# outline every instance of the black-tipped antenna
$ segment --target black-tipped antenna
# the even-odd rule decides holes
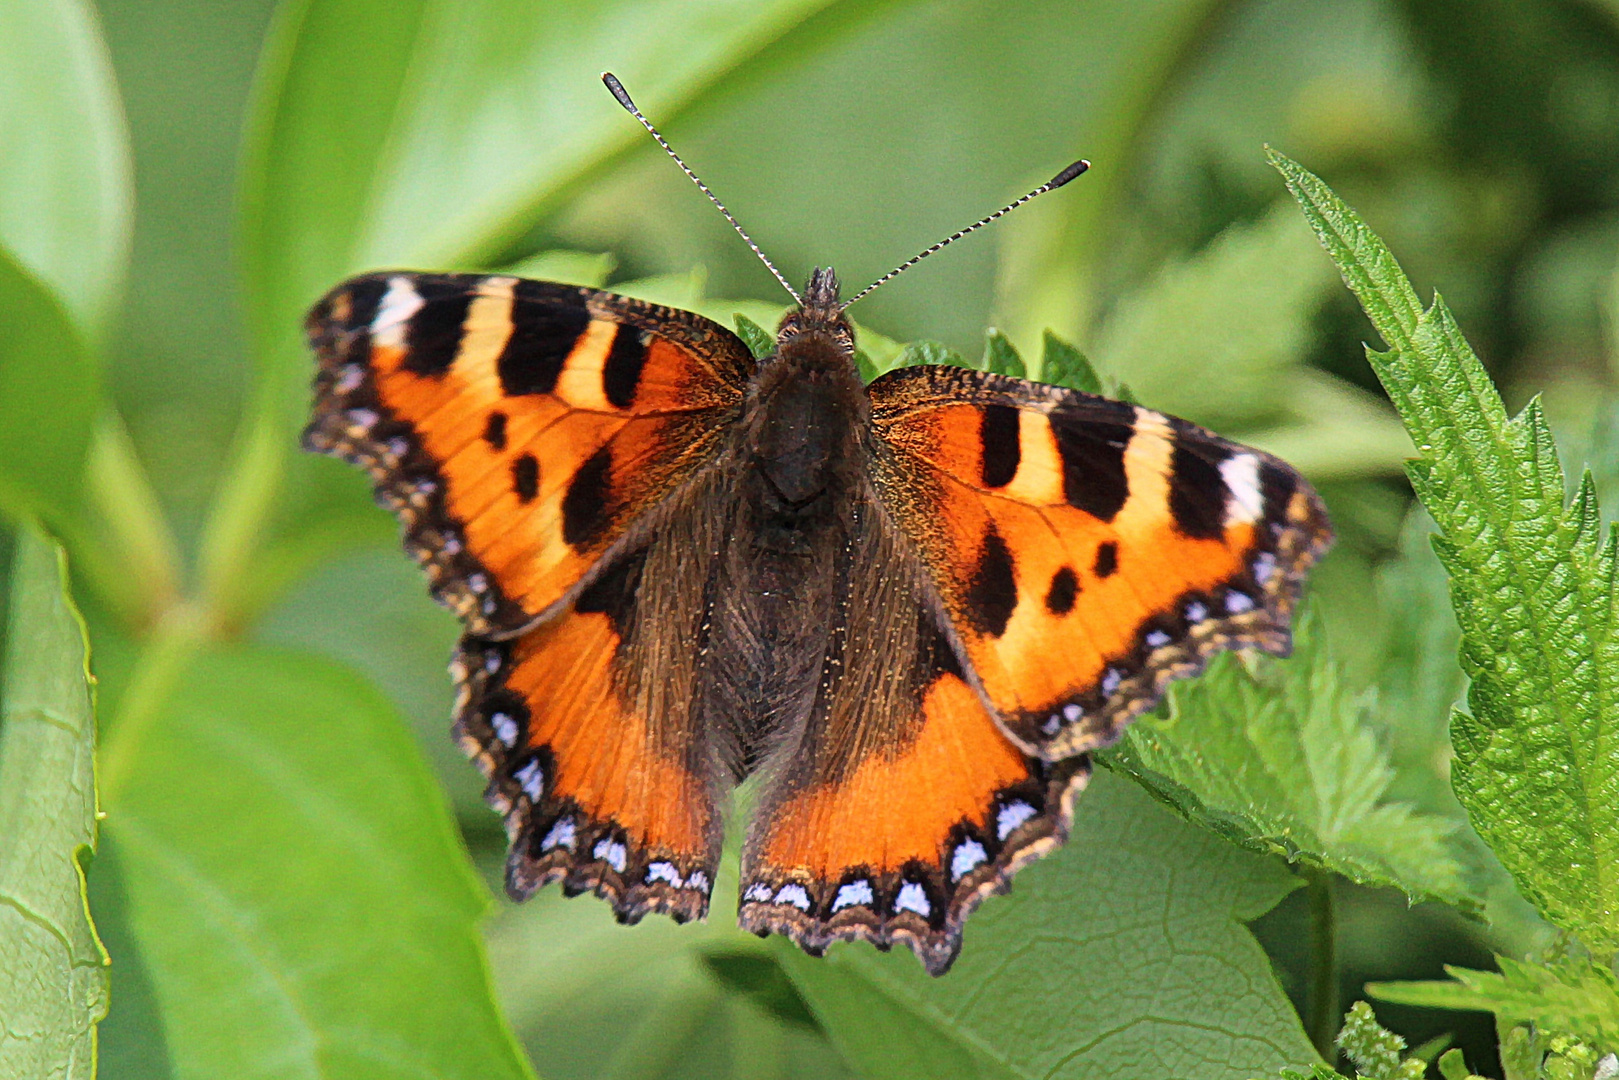
[[[1088,170],[1090,163],[1085,160],[1079,160],[1068,166],[1046,183],[997,211],[954,233],[923,251],[884,275],[842,304],[839,310],[844,310],[877,288],[941,249],[1025,204],[1038,196],[1061,187]]]
[[[624,109],[638,120],[680,168],[712,202],[754,253],[792,297],[796,303],[803,304],[800,295],[756,244],[726,208],[707,186],[681,158],[634,103],[620,81],[611,72],[604,72],[601,77],[605,85]]]

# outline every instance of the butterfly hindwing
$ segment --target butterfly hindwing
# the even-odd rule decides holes
[[[1006,730],[1029,752],[1056,761],[1106,745],[1176,677],[1194,673],[1218,650],[1251,647],[1285,656],[1290,646],[1289,625],[1305,572],[1331,541],[1321,501],[1294,469],[1270,456],[1144,408],[1021,380],[960,368],[916,367],[890,373],[870,385],[874,428],[889,452],[878,457],[877,485],[900,526],[915,542],[943,601],[966,665]]]
[[[1004,888],[1014,869],[1063,841],[1072,798],[1082,788],[1090,767],[1083,757],[1052,765],[1019,749],[1000,731],[968,681],[947,638],[916,552],[877,505],[868,500],[857,514],[848,556],[839,569],[842,617],[832,628],[815,700],[799,731],[762,768],[766,777],[744,853],[739,918],[745,929],[784,933],[815,954],[835,940],[868,939],[882,948],[907,943],[935,975],[947,969],[960,947],[962,924],[981,898]]]
[[[734,779],[702,720],[697,653],[709,576],[702,560],[691,555],[718,542],[724,502],[713,498],[712,475],[679,497],[641,543],[618,551],[560,613],[506,642],[467,635],[452,668],[458,685],[456,736],[489,779],[488,801],[504,814],[511,845],[507,869],[508,892],[518,900],[556,879],[571,893],[593,891],[609,898],[621,920],[634,921],[649,912],[665,912],[683,921],[704,916],[722,842],[721,806]]]
[[[379,496],[404,519],[407,546],[427,570],[433,591],[477,634],[503,637],[556,610],[643,515],[710,459],[738,411],[753,362],[745,346],[729,331],[697,315],[589,289],[501,276],[378,273],[355,278],[335,289],[312,310],[306,325],[318,359],[315,415],[304,438],[309,448],[346,458],[371,470]]]

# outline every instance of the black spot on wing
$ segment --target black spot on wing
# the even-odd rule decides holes
[[[489,415],[483,437],[486,443],[493,449],[497,451],[503,451],[506,446],[506,436],[507,414],[496,410]]]
[[[587,548],[600,535],[610,521],[609,502],[612,492],[612,456],[610,446],[602,446],[573,475],[563,500],[563,537],[566,543],[577,549]]]
[[[575,612],[583,614],[606,614],[612,621],[616,633],[622,638],[632,617],[641,575],[648,554],[644,549],[621,557],[589,586],[581,592],[575,602]]]
[[[992,637],[1002,636],[1017,603],[1016,585],[1011,552],[992,523],[986,529],[974,572],[965,598],[971,622],[980,632]]]
[[[1220,539],[1224,534],[1226,487],[1218,466],[1229,456],[1229,451],[1200,434],[1185,421],[1173,420],[1174,443],[1170,481],[1170,511],[1178,531],[1185,536],[1196,539]]]
[[[1082,413],[1052,412],[1051,418],[1063,469],[1064,494],[1067,503],[1105,522],[1111,522],[1130,496],[1124,457],[1134,431],[1134,412],[1127,406],[1118,406],[1117,419]]]
[[[982,406],[980,430],[980,438],[982,449],[982,482],[988,488],[998,488],[1010,483],[1016,475],[1020,463],[1019,412],[1015,407],[996,404]]]
[[[1068,614],[1073,608],[1079,589],[1077,577],[1070,567],[1064,566],[1053,575],[1045,601],[1046,607],[1052,614],[1060,616]]]
[[[617,329],[612,345],[604,364],[602,374],[604,395],[613,406],[624,410],[633,405],[646,357],[645,335],[640,329],[621,324]]]
[[[1118,569],[1118,547],[1115,541],[1106,541],[1098,546],[1093,567],[1093,573],[1098,578],[1108,578]]]
[[[546,394],[553,391],[568,355],[591,321],[591,316],[581,303],[574,303],[543,294],[538,283],[519,281],[515,287],[512,309],[512,333],[496,364],[503,390],[509,395]]]
[[[439,376],[449,369],[460,349],[467,313],[476,295],[463,284],[414,279],[413,286],[424,303],[408,321],[405,328],[406,353],[401,363],[401,369],[423,376]]]
[[[513,487],[520,501],[526,504],[530,502],[536,497],[539,487],[539,471],[538,462],[532,454],[523,454],[512,463]]]

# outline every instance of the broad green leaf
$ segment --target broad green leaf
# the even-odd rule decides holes
[[[1317,1060],[1263,953],[1243,924],[1270,909],[1298,883],[1276,863],[1246,853],[1174,817],[1133,786],[1104,772],[1078,800],[1072,836],[1064,849],[1020,873],[1010,896],[990,899],[969,921],[962,954],[949,974],[933,980],[908,953],[879,954],[867,946],[834,945],[823,959],[808,958],[783,942],[772,946],[828,1034],[857,1072],[873,1078],[1151,1077],[1241,1080],[1292,1063]]]
[[[1332,268],[1290,206],[1280,204],[1256,224],[1232,226],[1204,249],[1164,268],[1155,278],[1122,299],[1098,333],[1089,351],[1101,368],[1129,381],[1141,399],[1160,410],[1224,430],[1257,427],[1282,415],[1289,400],[1289,378],[1313,342],[1315,313],[1332,282]]]
[[[99,404],[99,375],[83,337],[66,310],[40,281],[21,267],[0,246],[0,505],[11,512],[38,516],[67,533],[77,526],[84,485],[85,461]]]
[[[1271,158],[1390,350],[1367,354],[1421,455],[1408,467],[1413,486],[1440,530],[1433,543],[1447,571],[1462,638],[1461,663],[1470,680],[1467,710],[1452,716],[1453,786],[1476,829],[1541,913],[1600,953],[1619,950],[1619,654],[1614,536],[1603,542],[1594,488],[1588,478],[1566,510],[1563,470],[1538,401],[1510,420],[1499,395],[1438,296],[1426,311],[1386,246],[1315,176],[1274,151]]]
[[[175,1078],[344,1076],[523,1077],[528,1072],[493,1003],[476,923],[489,901],[471,873],[444,801],[391,707],[366,682],[325,661],[287,650],[244,646],[181,654],[144,719],[127,689],[104,755],[106,840],[117,851],[126,932],[162,1012],[163,1034]]]
[[[1389,982],[1368,984],[1367,993],[1381,1000],[1407,1005],[1492,1012],[1503,1025],[1532,1024],[1541,1031],[1577,1037],[1604,1053],[1619,1050],[1619,984],[1611,965],[1585,957],[1566,957],[1542,963],[1518,961],[1498,956],[1499,973],[1446,966],[1452,981]]]
[[[286,0],[263,62],[244,185],[245,260],[259,341],[281,365],[297,363],[295,329],[303,309],[326,289],[357,268],[390,265],[448,268],[486,261],[524,229],[572,183],[647,138],[600,85],[599,72],[613,68],[639,100],[665,121],[751,55],[823,5],[825,0],[716,3],[697,9],[683,3],[622,0],[586,5],[509,4],[485,0],[444,5],[415,0]]]
[[[97,25],[94,6],[86,0],[9,0],[0,6],[0,247],[55,293],[87,341],[98,341],[118,299],[131,238],[132,166],[113,70]]]
[[[998,330],[992,328],[986,332],[985,350],[981,365],[984,370],[994,373],[1019,378],[1028,377],[1022,358],[1009,338]]]
[[[106,1016],[108,1003],[107,957],[90,918],[82,864],[96,847],[95,721],[85,632],[69,597],[65,558],[42,534],[30,527],[21,530],[12,574],[0,700],[0,992],[0,1076],[86,1080],[95,1076],[96,1024]]]
[[[1105,760],[1133,775],[1182,814],[1247,847],[1338,872],[1364,885],[1399,887],[1414,899],[1433,898],[1474,907],[1483,901],[1470,893],[1461,862],[1456,823],[1387,797],[1395,773],[1369,715],[1374,698],[1351,692],[1327,651],[1317,621],[1307,616],[1296,629],[1294,656],[1286,661],[1221,656],[1200,680],[1173,684],[1168,695],[1168,719],[1150,716],[1138,722]]]

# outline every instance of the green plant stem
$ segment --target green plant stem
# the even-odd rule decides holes
[[[87,463],[87,485],[98,526],[105,532],[106,556],[116,564],[117,580],[109,584],[128,594],[129,615],[137,629],[144,629],[162,618],[165,612],[180,601],[182,587],[180,550],[122,419],[114,410],[108,410],[97,423]]]
[[[104,737],[98,763],[101,799],[106,806],[115,807],[125,787],[131,764],[147,734],[163,713],[174,689],[196,653],[214,633],[203,611],[192,604],[179,604],[169,610],[142,649]]]
[[[1341,1010],[1338,995],[1337,933],[1333,875],[1325,871],[1309,869],[1305,871],[1309,909],[1310,957],[1310,980],[1306,1029],[1308,1036],[1322,1058],[1330,1064],[1335,1063],[1338,1055],[1335,1038]]]

